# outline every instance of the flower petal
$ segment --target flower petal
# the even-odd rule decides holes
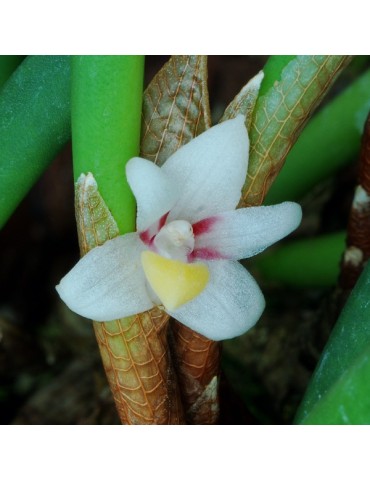
[[[137,204],[137,229],[140,233],[145,230],[170,210],[177,201],[179,194],[177,188],[166,173],[159,167],[151,162],[136,156],[130,160],[126,166],[126,173],[128,182],[135,196]]]
[[[208,130],[194,139],[174,153],[162,167],[163,171],[171,177],[179,192],[179,198],[169,216],[169,220],[182,219],[192,223],[200,219],[220,212],[234,209],[238,203],[247,172],[249,144],[248,135],[244,123],[244,117],[240,115],[234,119],[226,121]]]
[[[263,295],[256,282],[243,266],[237,262],[222,260],[219,261],[206,262],[210,272],[210,280],[204,291],[191,301],[170,313],[176,319],[197,332],[211,339],[216,341],[235,337],[242,334],[255,325],[264,310],[265,304]]]
[[[145,284],[145,278],[140,261],[140,256],[145,247],[139,239],[138,234],[131,233],[126,235],[117,237],[92,250],[82,258],[68,274],[64,277],[56,288],[61,298],[71,310],[87,318],[99,321],[109,321],[132,315],[152,308],[153,304],[149,298]]]
[[[269,246],[286,236],[298,227],[301,221],[302,215],[301,207],[296,203],[292,202],[286,202],[272,206],[251,207],[228,212],[201,221],[193,225],[195,237],[195,245],[193,253],[193,259],[201,258],[212,259],[223,258],[235,260],[251,257],[261,252]]]

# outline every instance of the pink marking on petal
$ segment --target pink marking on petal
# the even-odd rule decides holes
[[[144,231],[143,232],[139,232],[139,236],[143,243],[147,245],[148,246],[152,246],[155,237],[159,232],[166,222],[169,214],[169,212],[165,213],[160,219],[155,222],[148,228]]]
[[[221,220],[221,218],[216,216],[212,217],[210,217],[199,221],[192,225],[193,231],[193,232],[195,236],[210,232],[217,221]]]
[[[216,250],[211,248],[197,248],[199,249],[194,249],[192,253],[189,256],[189,261],[192,262],[199,259],[208,260],[214,260],[227,259],[229,258],[225,256],[220,253]]]
[[[166,224],[167,219],[170,212],[168,212],[162,216],[158,222],[159,222],[158,225],[158,230],[157,234],[159,232],[162,227]]]
[[[139,233],[139,236],[142,242],[147,245],[149,246],[151,242],[151,236],[149,230],[150,229],[148,229],[144,231]]]

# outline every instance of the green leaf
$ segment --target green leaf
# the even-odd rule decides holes
[[[113,56],[99,55],[97,56],[75,56],[72,62],[72,120],[73,158],[75,181],[82,174],[92,173],[98,183],[100,192],[117,223],[122,234],[135,230],[136,210],[135,200],[125,176],[125,163],[139,153],[140,129],[140,122],[142,99],[144,56]]]
[[[66,56],[31,56],[26,58],[6,83],[0,95],[0,228],[3,226],[23,198],[70,137],[70,58]]]
[[[345,424],[360,425],[370,425],[370,347],[369,345],[350,367],[343,374],[311,412],[300,423],[306,424],[327,425],[336,425]]]
[[[271,55],[268,59],[264,67],[263,66],[264,78],[262,84],[261,83],[260,96],[265,95],[275,83],[280,81],[282,72],[289,62],[295,59],[297,55]]]
[[[318,236],[314,238],[310,238],[290,241],[285,244],[270,249],[253,260],[252,266],[257,269],[262,278],[267,281],[276,282],[296,288],[313,287],[323,287],[334,286],[337,282],[340,270],[340,261],[345,249],[345,241],[346,235],[344,231],[331,234]]]
[[[310,191],[316,184],[329,177],[343,166],[357,157],[360,148],[361,138],[366,117],[370,109],[370,70],[368,70],[332,100],[310,120],[287,157],[286,163],[268,193],[266,199],[266,203],[272,204],[287,200],[297,200]]]
[[[26,57],[18,55],[0,55],[0,90],[10,76],[22,61]]]
[[[370,283],[370,263],[368,263],[359,279],[346,304],[323,352],[296,416],[296,423],[370,423],[369,393],[370,357],[370,303],[369,299]]]
[[[270,186],[282,167],[287,155],[297,138],[305,123],[330,87],[339,73],[349,61],[349,56],[308,56],[298,56],[289,62],[282,72],[280,81],[276,81],[266,94],[258,98],[250,131],[250,139],[251,143],[248,175],[243,188],[241,206],[248,206],[261,204]]]

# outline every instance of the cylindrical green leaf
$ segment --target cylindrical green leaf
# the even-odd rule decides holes
[[[263,68],[264,76],[259,92],[259,96],[264,96],[274,84],[276,81],[280,81],[282,72],[289,62],[295,58],[295,55],[273,55],[268,58],[268,60]]]
[[[306,287],[320,287],[334,286],[337,281],[340,269],[340,261],[345,248],[345,231],[332,234],[324,235],[317,237],[288,242],[284,245],[276,247],[258,257],[253,261],[253,265],[258,271],[264,280],[276,282],[293,287],[299,288]]]
[[[250,135],[250,147],[248,173],[242,192],[241,206],[261,205],[266,194],[282,167],[288,154],[308,119],[340,72],[350,62],[350,57],[330,55],[325,56],[305,55],[299,55],[288,62],[281,72],[279,80],[275,81],[266,93],[258,97],[249,131]]]
[[[0,229],[17,206],[51,161],[70,137],[70,58],[66,56],[32,56],[25,59],[3,88],[0,95]]]
[[[370,263],[368,263],[359,279],[342,312],[323,352],[296,416],[296,423],[347,423],[364,423],[370,423],[369,394],[370,358],[369,354],[370,336],[370,303],[369,299],[370,283]],[[367,406],[367,410],[362,410],[363,406]],[[343,416],[346,411],[347,421]]]
[[[122,234],[135,230],[135,200],[126,180],[125,171],[125,164],[131,158],[138,155],[139,150],[144,60],[143,56],[75,56],[72,61],[72,126],[74,173],[75,180],[83,173],[91,172],[98,183],[99,190],[117,223]]]
[[[354,82],[342,93],[335,98],[316,115],[310,121],[303,131],[287,157],[285,164],[269,191],[265,200],[265,204],[273,204],[288,200],[297,200],[307,193],[319,182],[327,178],[340,168],[357,156],[360,148],[360,142],[364,124],[370,108],[370,70],[368,70]]]
[[[370,425],[370,345],[364,351],[344,374],[339,379],[310,413],[301,423],[305,424],[324,425],[341,425],[345,424],[360,425]]]
[[[0,55],[0,90],[10,76],[24,58],[24,56],[16,55]]]

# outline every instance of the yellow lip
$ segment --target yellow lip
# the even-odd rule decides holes
[[[209,280],[209,271],[205,264],[199,263],[187,264],[177,260],[168,259],[150,251],[146,251],[141,254],[141,262],[148,282],[167,310],[172,311],[189,301],[193,299],[203,291]]]

